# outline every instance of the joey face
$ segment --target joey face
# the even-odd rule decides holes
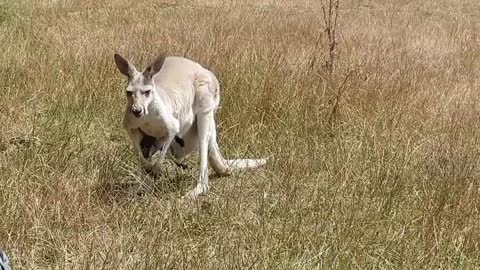
[[[164,61],[164,57],[159,57],[149,66],[142,73],[138,72],[134,65],[116,53],[114,56],[116,65],[120,72],[128,77],[128,84],[126,88],[127,104],[127,108],[129,108],[129,112],[136,117],[140,118],[148,115],[148,106],[152,103],[155,92],[155,86],[152,78],[156,73],[160,71]]]

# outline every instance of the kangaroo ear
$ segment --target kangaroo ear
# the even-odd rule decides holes
[[[116,52],[114,55],[115,62],[119,71],[126,76],[130,78],[131,78],[138,72],[135,67],[124,58],[118,54]]]
[[[147,67],[143,73],[143,74],[146,78],[150,78],[154,75],[159,72],[163,65],[165,60],[165,56],[161,55],[162,56],[157,57],[153,63],[149,66]]]

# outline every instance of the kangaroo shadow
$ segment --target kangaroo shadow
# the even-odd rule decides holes
[[[93,191],[98,198],[105,203],[126,202],[151,196],[160,197],[173,193],[184,194],[196,184],[197,179],[194,172],[190,171],[185,171],[171,175],[156,176],[142,171],[135,175],[124,176],[117,180],[113,179],[102,179],[94,186]],[[224,176],[213,173],[208,177],[212,180],[224,177]]]
[[[150,196],[161,197],[171,193],[181,193],[188,188],[194,179],[190,174],[186,172],[173,175],[169,175],[155,176],[141,171],[138,175],[131,175],[122,177],[118,180],[114,179],[103,179],[92,189],[96,195],[100,200],[106,203],[119,202],[132,200]]]
[[[151,171],[145,169],[134,169],[130,168],[106,173],[100,180],[98,185],[94,189],[99,198],[106,202],[115,201],[121,201],[127,199],[133,199],[143,197],[148,194],[155,196],[161,196],[170,193],[178,192],[187,187],[190,179],[187,165],[173,160],[169,160],[162,165],[162,171],[160,175],[155,174]],[[141,153],[145,159],[151,159],[154,154],[158,154],[163,148],[163,144],[156,138],[146,135],[140,130],[143,137],[140,142]],[[183,140],[179,138],[175,137],[176,141],[183,146]],[[125,176],[125,171],[130,172]]]

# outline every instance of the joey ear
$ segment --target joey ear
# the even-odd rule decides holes
[[[159,72],[163,65],[165,60],[165,58],[162,54],[161,56],[157,57],[153,63],[149,66],[147,67],[143,73],[143,74],[146,78],[150,78],[154,75]]]
[[[114,55],[115,62],[117,66],[117,67],[122,74],[130,78],[131,78],[138,72],[135,67],[124,58],[118,54],[116,52]]]

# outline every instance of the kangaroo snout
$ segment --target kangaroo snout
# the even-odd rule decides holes
[[[141,107],[133,106],[131,110],[132,114],[136,117],[141,117],[143,114],[143,108]]]

